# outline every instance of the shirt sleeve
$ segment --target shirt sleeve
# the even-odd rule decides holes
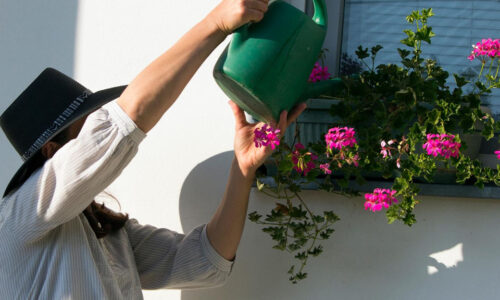
[[[19,240],[30,241],[38,238],[58,226],[74,218],[79,214],[93,201],[94,197],[115,180],[137,152],[138,146],[145,135],[115,101],[89,115],[86,120],[77,138],[70,141],[57,151],[54,156],[45,163],[43,167],[34,173],[13,196],[10,217],[12,228],[16,233]]]
[[[219,286],[224,284],[231,272],[233,263],[219,255],[209,242],[206,231],[206,225],[202,225],[196,228],[188,234],[182,234],[162,228],[158,228],[148,225],[141,225],[134,219],[130,219],[125,226],[127,231],[134,255],[141,283],[142,289],[150,289],[171,288],[182,289]]]

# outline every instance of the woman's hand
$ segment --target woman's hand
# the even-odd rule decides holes
[[[253,176],[258,167],[269,157],[273,150],[268,147],[264,147],[256,148],[254,142],[254,130],[263,126],[264,123],[249,124],[246,120],[243,110],[237,106],[234,102],[230,101],[229,102],[234,114],[236,123],[234,146],[235,157],[238,163],[240,169],[244,176]],[[270,124],[275,128],[280,130],[280,137],[284,136],[285,131],[291,123],[295,121],[298,116],[303,112],[306,107],[306,103],[299,103],[288,115],[288,111],[283,111],[280,115],[280,119],[278,124]]]
[[[263,17],[268,8],[268,4],[269,0],[222,0],[218,6],[210,12],[206,19],[208,21],[216,25],[219,30],[227,35],[232,33],[236,29],[249,22],[259,22]]]

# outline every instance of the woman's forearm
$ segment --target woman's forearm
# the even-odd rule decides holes
[[[213,217],[207,225],[207,234],[211,244],[220,255],[229,260],[234,259],[243,231],[248,205],[249,195],[254,176],[244,176],[235,157],[231,166],[230,173],[225,193],[223,197],[222,201]]]
[[[175,101],[199,67],[216,47],[224,40],[227,35],[237,28],[249,22],[257,22],[262,19],[268,6],[268,0],[222,0],[205,18],[188,32],[171,48],[155,60],[140,73],[130,84],[120,97],[117,102],[131,118],[144,132],[148,132],[159,120],[165,112]]]
[[[229,102],[235,117],[235,145],[234,143],[235,156],[232,162],[228,181],[223,199],[216,212],[210,221],[207,226],[207,231],[208,237],[212,245],[219,254],[225,258],[230,260],[234,258],[242,235],[247,212],[250,190],[255,177],[255,173],[257,169],[266,159],[272,153],[272,149],[266,148],[256,147],[254,141],[254,133],[257,128],[263,125],[263,123],[251,124],[246,121],[243,110],[237,106],[233,101]],[[296,119],[305,108],[305,104],[303,103],[295,107],[289,114],[285,111],[281,112],[279,122],[276,127],[280,129],[280,133],[284,135],[288,126]]]
[[[204,19],[183,36],[176,44],[146,67],[130,84],[119,98],[117,102],[139,127],[145,132],[149,131],[159,120],[165,112],[175,101],[199,67],[209,55],[225,38],[226,34],[221,31],[210,21]]]

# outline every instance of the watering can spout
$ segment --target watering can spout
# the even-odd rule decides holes
[[[344,89],[344,85],[341,78],[336,78],[317,82],[309,82],[301,98],[304,99],[316,98],[320,96],[326,96],[335,97],[339,95],[342,91]]]

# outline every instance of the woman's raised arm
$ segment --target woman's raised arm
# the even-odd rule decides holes
[[[120,97],[117,102],[143,132],[148,132],[159,120],[166,111],[175,101],[196,71],[208,56],[225,38],[231,32],[248,22],[257,22],[261,20],[268,7],[268,0],[223,0],[219,5],[189,31],[173,46],[144,69],[130,84]]]

